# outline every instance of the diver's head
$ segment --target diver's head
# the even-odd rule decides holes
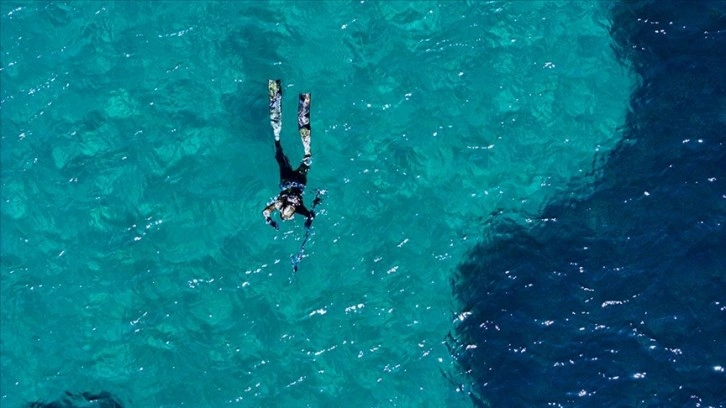
[[[284,220],[290,220],[293,216],[295,212],[295,207],[292,205],[287,205],[282,209],[281,214],[281,218]]]

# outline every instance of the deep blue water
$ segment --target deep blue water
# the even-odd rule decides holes
[[[466,307],[452,343],[461,365],[475,381],[473,393],[478,404],[498,406],[689,407],[726,406],[726,166],[726,2],[623,2],[613,7],[611,31],[622,63],[639,74],[640,82],[633,91],[622,142],[607,155],[592,194],[582,199],[564,195],[556,198],[541,212],[539,220],[526,228],[509,220],[506,214],[492,214],[483,240],[460,266],[453,288]]]

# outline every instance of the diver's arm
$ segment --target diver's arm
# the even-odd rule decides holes
[[[278,224],[271,218],[271,213],[275,210],[276,206],[276,201],[271,202],[273,203],[268,204],[268,206],[263,210],[262,214],[265,218],[267,224],[278,230],[279,228]]]

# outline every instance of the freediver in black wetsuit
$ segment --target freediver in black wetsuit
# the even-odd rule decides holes
[[[280,80],[268,80],[270,121],[273,130],[275,141],[275,157],[280,169],[280,193],[265,208],[262,213],[267,223],[276,229],[280,228],[270,215],[276,210],[280,212],[280,216],[283,221],[291,220],[296,213],[306,217],[305,227],[309,229],[315,216],[314,211],[307,209],[303,202],[303,194],[307,181],[307,174],[312,163],[312,157],[310,145],[311,128],[310,123],[310,113],[311,93],[299,93],[298,114],[298,124],[299,132],[304,149],[304,157],[298,168],[294,171],[280,144],[281,122],[281,108],[282,92]],[[316,197],[313,207],[319,202],[320,198]]]

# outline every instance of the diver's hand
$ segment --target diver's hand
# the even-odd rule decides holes
[[[267,224],[274,228],[274,229],[279,230],[279,226],[275,221],[268,217],[266,220]]]
[[[315,217],[315,213],[312,211],[311,210],[310,215],[306,220],[305,224],[305,228],[309,229],[310,228]]]

